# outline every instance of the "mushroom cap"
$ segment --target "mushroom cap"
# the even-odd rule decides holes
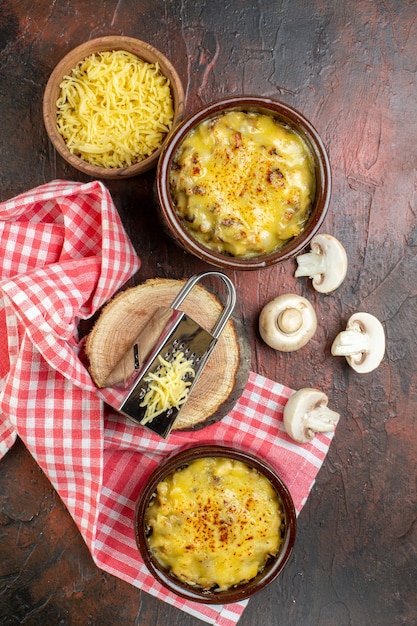
[[[305,298],[296,294],[283,294],[275,298],[265,305],[260,314],[259,321],[259,329],[262,339],[273,349],[287,352],[294,351],[306,345],[315,333],[317,328],[317,319],[314,309],[309,301]]]
[[[365,312],[357,312],[350,317],[347,323],[346,330],[339,333],[334,340],[331,349],[332,356],[345,356],[348,363],[357,373],[369,373],[378,367],[384,357],[385,351],[385,334],[384,329],[380,321],[374,316]]]
[[[286,404],[283,412],[284,426],[287,433],[291,438],[300,443],[309,443],[315,436],[316,432],[332,432],[339,418],[339,414],[327,408],[328,398],[324,392],[313,388],[304,388],[295,392],[291,395]]]
[[[327,234],[317,234],[310,242],[311,252],[301,255],[296,258],[298,264],[298,268],[295,273],[295,277],[308,276],[312,279],[312,284],[316,291],[323,293],[328,293],[336,289],[342,283],[346,276],[348,264],[347,255],[345,249],[338,239],[331,235]]]

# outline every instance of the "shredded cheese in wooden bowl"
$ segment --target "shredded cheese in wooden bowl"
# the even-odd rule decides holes
[[[184,94],[181,82],[174,68],[162,54],[150,45],[135,39],[124,37],[103,37],[78,46],[62,59],[50,76],[44,95],[44,121],[48,135],[59,153],[74,167],[96,178],[113,178],[134,176],[155,166],[162,146],[169,132],[182,118]]]
[[[57,102],[57,126],[70,151],[92,164],[104,167],[126,167],[149,156],[160,147],[172,124],[174,112],[169,80],[161,73],[158,63],[148,63],[128,52],[121,50],[94,53],[78,63],[70,75],[65,77],[61,84],[61,92]]]

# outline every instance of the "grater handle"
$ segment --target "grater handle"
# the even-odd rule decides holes
[[[196,284],[201,280],[207,276],[215,276],[221,279],[225,285],[227,290],[227,300],[224,306],[224,308],[211,332],[213,338],[218,339],[223,329],[230,317],[236,304],[236,293],[234,285],[228,276],[222,272],[214,271],[208,271],[197,274],[190,278],[175,298],[171,305],[171,309],[177,309]]]

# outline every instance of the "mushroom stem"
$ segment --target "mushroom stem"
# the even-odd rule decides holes
[[[298,265],[294,275],[296,278],[305,276],[311,278],[317,275],[323,274],[326,266],[324,257],[320,255],[315,252],[310,252],[299,256],[296,258]]]
[[[301,329],[303,323],[303,319],[302,314],[298,309],[292,307],[283,310],[278,316],[277,323],[278,327],[283,333],[290,334],[297,332]]]
[[[339,419],[339,414],[324,405],[322,405],[315,408],[305,415],[305,427],[310,431],[312,431],[313,437],[315,432],[333,432],[335,427]]]
[[[369,350],[370,346],[369,337],[361,332],[360,326],[355,326],[350,329],[340,332],[333,343],[331,351],[334,356],[350,356],[361,355]]]

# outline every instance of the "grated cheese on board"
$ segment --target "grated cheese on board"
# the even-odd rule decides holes
[[[60,86],[60,95],[57,101],[57,127],[71,153],[94,165],[109,168],[116,168],[129,166],[142,160],[159,148],[165,136],[172,126],[174,112],[169,80],[161,73],[158,63],[148,63],[126,51],[117,50],[94,53],[78,63],[69,76],[65,76]]]
[[[149,387],[140,406],[146,407],[145,416],[141,423],[146,424],[150,422],[157,416],[171,408],[179,409],[182,404],[186,401],[191,383],[186,377],[194,377],[195,373],[192,365],[192,361],[186,358],[183,352],[177,352],[174,359],[170,362],[159,355],[158,358],[160,362],[161,366],[156,372],[151,372],[144,378],[144,382],[148,383]]]

